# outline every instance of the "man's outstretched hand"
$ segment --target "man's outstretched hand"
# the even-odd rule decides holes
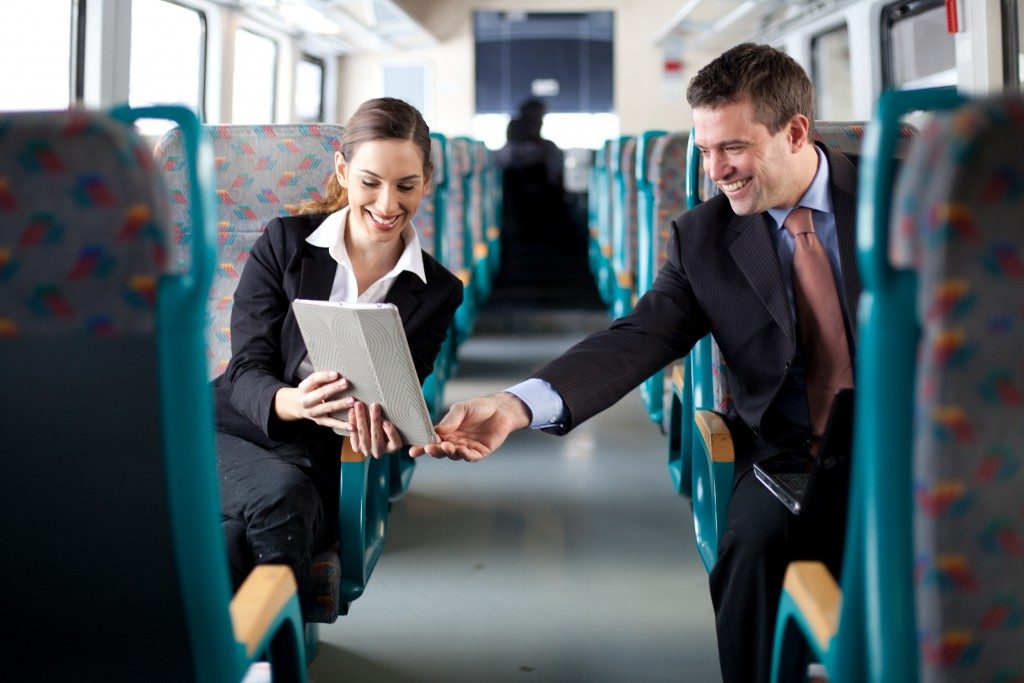
[[[472,399],[454,404],[435,429],[441,440],[439,443],[411,447],[410,454],[415,457],[425,454],[437,458],[472,461],[482,460],[501,445],[512,431],[528,427],[531,420],[529,409],[518,397],[506,392],[501,392],[491,396]]]

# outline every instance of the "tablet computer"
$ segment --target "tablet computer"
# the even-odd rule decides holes
[[[292,307],[313,366],[319,371],[330,370],[337,371],[349,381],[349,395],[366,404],[378,403],[382,406],[385,418],[395,425],[406,444],[421,445],[438,442],[421,389],[397,307],[392,304],[352,304],[315,300],[296,299]]]

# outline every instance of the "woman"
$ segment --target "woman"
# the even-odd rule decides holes
[[[314,372],[290,305],[297,298],[366,303],[387,302],[397,305],[420,382],[429,374],[462,297],[462,283],[421,249],[411,221],[432,175],[429,131],[418,110],[399,100],[384,98],[362,103],[346,126],[325,200],[302,206],[298,215],[272,220],[255,243],[235,293],[231,320],[232,358],[225,373],[215,380],[218,466],[223,520],[233,581],[236,589],[255,564],[284,563],[294,569],[305,608],[308,603],[310,557],[335,541],[341,440],[332,427],[352,432],[351,445],[357,451],[377,458],[404,445],[396,429],[381,414],[380,405],[367,406],[346,396],[347,380],[334,372]]]

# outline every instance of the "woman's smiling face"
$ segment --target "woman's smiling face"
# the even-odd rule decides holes
[[[399,238],[405,227],[409,225],[424,194],[429,178],[425,176],[423,159],[416,145],[411,140],[386,139],[369,141],[358,145],[350,161],[346,163],[339,151],[335,156],[335,164],[340,184],[347,190],[350,210],[349,229],[356,242],[390,243]]]

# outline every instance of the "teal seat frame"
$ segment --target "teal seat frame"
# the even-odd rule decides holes
[[[654,212],[654,189],[649,167],[649,160],[652,149],[657,139],[667,134],[665,130],[647,130],[638,137],[636,155],[637,213],[638,227],[635,247],[637,251],[637,271],[635,275],[635,289],[633,294],[638,299],[651,288],[655,276],[654,231],[656,227],[656,218]],[[665,369],[658,371],[641,384],[641,397],[650,420],[664,430],[665,410]]]
[[[713,412],[715,407],[713,377],[712,338],[708,336],[699,341],[689,353],[672,386],[668,424],[668,466],[674,489],[691,500],[696,545],[705,569],[710,573],[717,560],[719,539],[724,528],[732,489],[734,466],[732,460],[721,460],[697,427],[698,411]],[[686,184],[687,208],[692,209],[702,203],[699,191],[701,161],[692,129],[688,141]]]
[[[121,106],[111,109],[111,116],[128,124],[143,118],[169,119],[182,128],[192,185],[192,198],[202,230],[194,231],[190,271],[182,277],[163,277],[158,285],[157,326],[161,385],[162,417],[165,453],[179,455],[166,458],[168,492],[171,508],[175,550],[198,679],[212,681],[237,680],[255,659],[235,639],[228,610],[211,610],[209,606],[229,603],[231,592],[220,520],[219,492],[216,487],[212,400],[206,377],[207,365],[204,344],[206,298],[215,265],[216,223],[213,219],[212,155],[195,113],[179,106],[131,107]],[[305,680],[305,637],[297,595],[293,594],[266,630],[254,652],[268,652],[282,679]],[[282,632],[289,634],[283,643],[272,642]],[[284,650],[277,657],[275,648]]]
[[[890,391],[889,386],[915,387],[915,367],[891,359],[914,357],[917,336],[915,316],[906,314],[916,306],[916,277],[912,272],[894,269],[888,261],[888,241],[896,146],[901,116],[916,110],[948,110],[966,101],[954,88],[935,88],[910,91],[889,91],[880,96],[875,119],[869,124],[864,138],[857,215],[858,262],[864,289],[858,307],[860,333],[856,382],[854,442],[844,559],[840,581],[840,609],[834,631],[826,636],[816,635],[811,619],[787,581],[780,600],[773,651],[772,682],[804,680],[808,655],[824,665],[833,683],[855,682],[914,681],[918,679],[914,609],[913,572],[911,457],[912,391]]]
[[[154,350],[153,376],[132,376],[140,406],[157,400],[143,397],[152,379],[158,394],[159,416],[138,415],[140,433],[158,424],[161,453],[123,453],[143,459],[159,460],[163,471],[152,479],[122,483],[126,486],[164,486],[166,507],[156,512],[168,518],[170,554],[175,558],[172,573],[180,589],[180,599],[194,680],[216,682],[242,679],[251,663],[264,655],[270,657],[279,680],[305,680],[304,637],[299,605],[290,571],[285,574],[291,586],[275,609],[266,613],[268,619],[255,640],[235,632],[240,624],[234,614],[226,551],[220,525],[220,509],[214,450],[214,421],[204,342],[207,293],[214,273],[217,232],[212,210],[212,156],[195,113],[177,106],[115,107],[108,113],[111,119],[127,127],[141,119],[164,119],[176,123],[183,131],[185,156],[198,229],[193,237],[190,262],[184,272],[163,272],[156,281],[153,339],[142,333],[129,345],[136,350]],[[81,674],[93,676],[130,676],[127,670],[114,674],[119,661],[111,650],[130,651],[133,643],[111,640],[103,652],[87,651],[82,660],[58,656],[53,662],[31,661],[33,674],[46,679],[51,664],[78,667]],[[85,394],[95,398],[125,382],[112,379],[119,371],[113,367],[101,383],[90,383],[104,368],[89,367],[79,376],[65,376],[66,386],[45,385],[51,403],[53,390],[72,406]],[[75,332],[62,340],[31,340],[40,347],[63,343],[66,357],[54,358],[51,367],[66,366],[95,359],[109,344]],[[104,447],[87,428],[69,435],[67,461]],[[60,544],[69,551],[66,575],[96,560],[91,552],[75,554],[75,538],[43,538],[40,542]],[[67,509],[74,526],[89,532],[127,538],[122,529],[97,529],[89,510]],[[27,633],[47,649],[52,645],[66,655],[71,635],[59,628],[47,633]],[[122,358],[123,365],[148,371],[147,358]],[[82,409],[84,415],[109,410],[106,401]],[[6,414],[16,429],[30,429],[11,410]],[[10,672],[9,664],[21,654],[12,648],[0,669]],[[93,614],[76,614],[67,620],[72,627]],[[17,621],[18,606],[5,604],[10,617]],[[91,503],[99,508],[114,503],[97,497]],[[31,410],[28,392],[16,398]],[[135,623],[140,637],[148,637],[145,625]],[[64,617],[57,611],[45,617],[60,622]],[[111,580],[125,571],[123,566],[111,570]],[[178,603],[153,596],[153,604]],[[170,615],[153,613],[152,620],[171,619]],[[153,680],[170,673],[153,669]],[[75,484],[91,492],[89,480]],[[36,612],[45,608],[38,603],[28,606]],[[172,651],[181,649],[180,644],[165,644]],[[133,520],[124,518],[125,529],[131,529]],[[90,423],[102,429],[102,417]],[[144,154],[140,142],[132,152]],[[143,529],[145,533],[161,534],[161,530]],[[95,622],[91,626],[104,630],[104,624]],[[31,371],[19,366],[12,373]],[[145,567],[126,567],[144,573]],[[83,453],[72,453],[78,443]],[[242,585],[245,592],[256,583]],[[106,596],[86,596],[92,601]],[[110,225],[111,239],[117,226]]]
[[[613,318],[623,317],[631,311],[634,303],[636,273],[630,271],[632,258],[638,255],[636,243],[633,246],[633,253],[628,253],[629,221],[629,213],[627,209],[631,201],[639,201],[637,196],[630,196],[628,180],[636,178],[636,168],[631,173],[623,168],[624,145],[634,143],[633,161],[635,165],[639,140],[636,136],[619,136],[613,147],[613,219],[611,225],[611,257],[612,277],[610,285],[611,291],[611,308],[610,313]]]

